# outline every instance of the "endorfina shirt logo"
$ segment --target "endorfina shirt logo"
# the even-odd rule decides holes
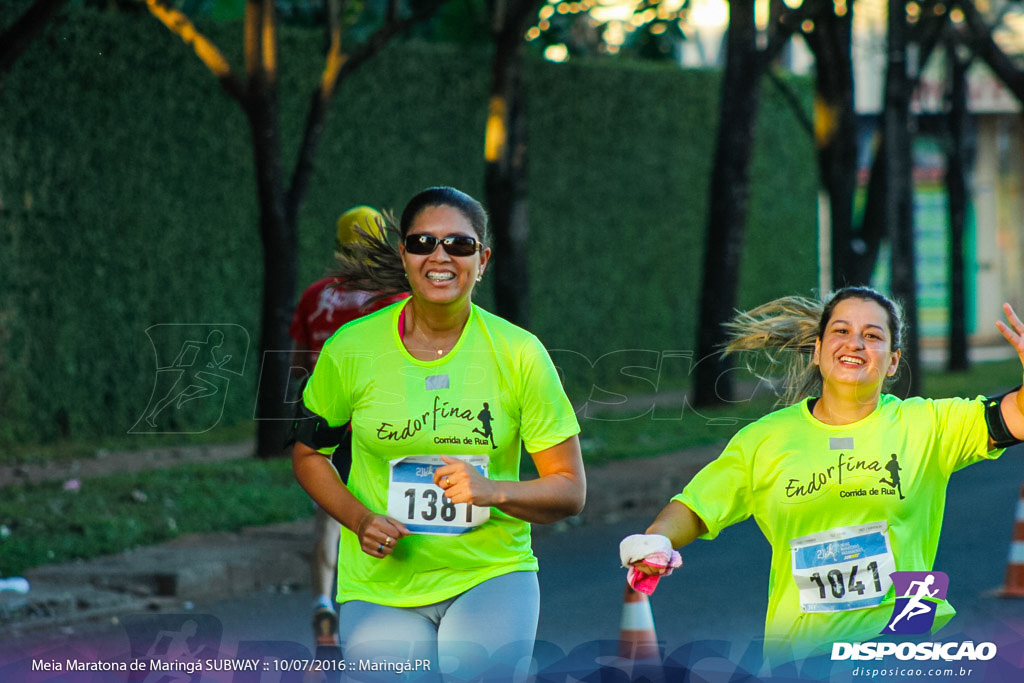
[[[897,454],[893,453],[883,458],[858,458],[849,454],[853,447],[853,438],[832,437],[829,441],[829,451],[834,454],[832,463],[808,473],[781,479],[785,501],[800,502],[818,497],[833,487],[839,487],[838,496],[843,499],[867,496],[891,496],[904,501],[900,473],[902,469]],[[859,482],[871,482],[852,489],[843,486],[852,480]]]
[[[949,581],[948,576],[941,571],[923,572],[914,572],[898,571],[891,574],[896,597],[892,615],[887,625],[880,633],[885,634],[899,634],[906,635],[927,633],[933,625],[938,603],[946,597]]]
[[[438,444],[487,445],[492,449],[497,449],[493,429],[494,417],[490,411],[488,402],[483,402],[480,410],[451,404],[435,394],[432,408],[415,417],[407,419],[403,425],[382,420],[375,433],[379,441],[405,441],[416,437],[425,431],[434,432],[433,443]]]

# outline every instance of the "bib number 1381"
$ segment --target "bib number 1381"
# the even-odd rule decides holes
[[[471,531],[490,519],[490,508],[474,506],[464,503],[454,504],[433,481],[435,470],[445,465],[439,456],[411,456],[390,461],[390,477],[388,495],[388,515],[402,522],[412,533],[446,535],[458,535]],[[487,476],[488,456],[459,456],[463,460],[475,467],[482,475]]]
[[[411,487],[404,490],[404,495],[408,502],[407,520],[420,519],[429,522],[440,520],[446,522],[454,522],[458,514],[457,506],[443,494],[439,494],[436,489]],[[461,505],[464,509],[464,517],[463,521],[467,524],[472,524],[474,506]]]

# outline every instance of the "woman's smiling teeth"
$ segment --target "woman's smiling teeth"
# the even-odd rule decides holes
[[[450,272],[429,271],[425,276],[430,280],[436,282],[446,282],[455,279],[455,274]]]
[[[850,364],[863,365],[865,360],[858,358],[844,355],[839,358],[839,362]]]

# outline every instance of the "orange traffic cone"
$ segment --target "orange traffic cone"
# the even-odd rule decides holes
[[[1019,500],[1016,509],[1015,519],[1006,572],[1005,584],[998,593],[1000,597],[1009,597],[1024,598],[1024,486],[1022,486]]]
[[[620,626],[620,634],[619,657],[639,661],[660,660],[660,653],[654,626],[653,616],[648,598],[645,594],[635,591],[627,584],[625,588],[622,614]]]

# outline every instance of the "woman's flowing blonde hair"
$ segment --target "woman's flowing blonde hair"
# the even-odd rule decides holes
[[[814,343],[822,337],[836,305],[844,300],[852,298],[875,302],[885,310],[888,318],[891,350],[900,350],[904,328],[902,310],[897,303],[873,289],[865,287],[846,287],[823,299],[794,296],[782,297],[745,312],[739,312],[725,325],[729,339],[724,348],[724,354],[748,353],[747,369],[776,388],[780,404],[789,405],[812,396],[821,396],[822,378],[819,369],[813,362]],[[767,362],[767,369],[754,364]]]

